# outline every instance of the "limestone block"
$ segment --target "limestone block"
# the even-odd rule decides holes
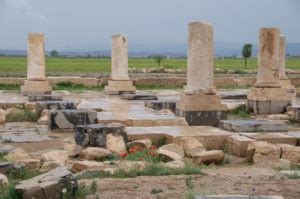
[[[192,157],[196,154],[200,152],[202,152],[206,150],[203,144],[196,139],[197,138],[189,137],[184,137],[186,138],[182,138],[180,143],[184,150],[185,155],[188,157]]]
[[[63,145],[65,152],[66,150],[69,156],[70,157],[74,157],[80,154],[80,153],[82,149],[82,147],[81,146],[76,144],[75,141],[75,139],[73,138],[69,138],[65,140],[64,141],[64,145]]]
[[[38,101],[62,101],[62,95],[54,94],[47,94],[49,95],[45,94],[47,95],[29,95],[28,98],[29,101],[35,101],[33,102]]]
[[[120,124],[112,123],[110,124],[95,124],[83,126],[77,126],[75,130],[75,140],[78,145],[85,146],[104,147],[108,146],[106,144],[107,138],[106,140],[107,135],[111,134],[116,135],[121,135],[125,141],[126,143],[128,139],[125,130],[125,126]]]
[[[278,145],[280,146],[282,153],[281,158],[285,159],[290,160],[291,164],[294,165],[298,165],[296,164],[300,163],[300,147],[298,147],[286,144],[282,144]]]
[[[80,158],[81,157],[87,160],[97,160],[97,159],[105,157],[111,154],[111,152],[109,150],[101,148],[95,147],[88,147],[84,149],[83,149],[80,154]]]
[[[53,109],[59,110],[66,109],[77,109],[76,105],[74,101],[38,101],[35,106],[37,115],[39,115],[40,116],[43,110],[46,109],[50,110]]]
[[[229,137],[228,138],[228,143],[227,145],[228,153],[235,155],[239,157],[245,157],[247,152],[248,145],[251,143],[257,141],[255,140],[245,136],[237,135],[233,135]]]
[[[21,93],[24,95],[38,95],[51,94],[52,92],[52,88],[47,80],[25,80],[24,82],[24,86],[21,86]]]
[[[18,182],[15,189],[20,194],[23,199],[40,198],[60,198],[61,196],[62,190],[65,189],[69,190],[72,194],[75,194],[75,190],[76,190],[78,186],[77,181],[74,177],[70,171],[69,171],[64,167],[58,167],[48,172],[30,179]]]
[[[145,107],[147,107],[151,108],[155,110],[159,110],[166,109],[171,110],[174,114],[176,110],[176,101],[168,100],[155,100],[153,101],[145,101]]]
[[[222,163],[223,160],[225,156],[224,152],[221,150],[210,150],[212,151],[208,151],[200,152],[194,155],[193,159],[195,163],[200,164],[202,163],[207,164],[212,164],[210,163],[218,164]]]
[[[124,139],[122,135],[114,134],[108,134],[106,137],[106,146],[108,150],[117,155],[119,155],[123,154],[127,152],[125,143]]]
[[[129,80],[109,80],[108,83],[109,84],[105,87],[104,92],[107,94],[114,95],[118,95],[126,93],[134,93],[136,92],[136,88],[133,86],[133,82]]]
[[[246,156],[249,162],[254,162],[252,163],[257,164],[265,166],[268,166],[275,165],[273,164],[279,162],[280,156],[280,147],[276,146],[276,145],[261,141],[257,141],[259,142],[254,142],[249,144],[248,147]]]
[[[287,135],[279,133],[241,133],[241,135],[246,136],[250,138],[254,139],[258,141],[265,141],[269,143],[276,144],[286,144],[293,145],[293,146],[297,145],[297,138],[296,138],[292,136]]]
[[[168,144],[160,147],[159,150],[164,150],[173,152],[177,154],[181,157],[183,158],[184,156],[184,152],[182,146],[178,145],[174,143],[170,143],[172,144]]]
[[[92,110],[86,109],[80,109],[76,110],[50,110],[49,112],[48,119],[48,123],[49,129],[53,130],[60,129],[73,129],[77,126],[83,125],[94,124],[97,122],[97,112]]]

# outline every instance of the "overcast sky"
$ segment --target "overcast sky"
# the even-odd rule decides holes
[[[46,36],[46,46],[47,50],[53,49],[62,50],[108,50],[110,46],[110,35],[117,33],[127,34],[129,38],[129,45],[135,45],[146,48],[152,46],[171,46],[179,44],[185,44],[187,39],[187,22],[192,21],[208,21],[214,25],[215,42],[243,43],[248,42],[257,43],[258,31],[260,27],[276,26],[281,28],[282,34],[286,35],[289,42],[300,42],[300,0],[185,0],[0,0],[0,49],[26,49],[26,34],[31,31],[44,32]]]

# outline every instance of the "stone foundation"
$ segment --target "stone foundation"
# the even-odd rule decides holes
[[[52,88],[47,80],[25,80],[24,82],[24,86],[21,87],[21,93],[24,95],[36,95],[51,94],[52,92]]]
[[[221,120],[226,119],[226,115],[225,112],[227,109],[225,105],[221,104],[221,101],[219,96],[215,95],[209,95],[202,93],[197,93],[190,95],[186,94],[182,94],[180,98],[180,102],[176,104],[176,114],[180,116],[185,118],[188,124],[193,126],[197,125],[201,125],[218,126],[220,121]]]
[[[112,95],[119,95],[125,93],[134,93],[136,92],[136,88],[133,86],[133,82],[130,80],[110,80],[109,79],[108,84],[105,88],[104,92],[107,94]]]
[[[286,111],[286,106],[290,105],[291,103],[292,97],[291,95],[286,89],[282,88],[254,88],[248,93],[247,100],[247,109],[256,114],[275,114],[282,113]]]

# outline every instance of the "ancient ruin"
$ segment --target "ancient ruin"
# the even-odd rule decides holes
[[[283,113],[287,105],[291,104],[291,96],[289,95],[289,91],[283,88],[282,87],[279,81],[279,75],[280,73],[282,78],[282,72],[278,72],[282,70],[280,64],[283,64],[283,60],[282,55],[280,56],[281,47],[280,42],[280,28],[261,28],[259,32],[259,45],[258,66],[257,81],[254,88],[250,91],[247,97],[247,108],[257,114],[270,114]]]
[[[225,113],[226,107],[221,103],[220,98],[216,93],[213,81],[213,27],[209,23],[203,22],[189,22],[188,55],[187,78],[187,84],[183,92],[180,97],[180,101],[176,106],[176,113],[180,116],[185,117],[189,125],[208,125],[215,126],[219,124],[220,119],[225,119]]]
[[[45,41],[44,34],[42,33],[29,33],[28,36],[27,59],[27,80],[25,80],[24,85],[21,89],[22,95],[37,94],[50,94],[52,90],[52,88],[46,78],[45,71]]]
[[[113,35],[112,38],[112,54],[111,52],[112,57],[111,78],[112,79],[108,80],[108,86],[105,87],[105,92],[109,94],[135,93],[135,87],[133,86],[133,82],[129,79],[128,72],[128,39],[126,36],[122,35]]]

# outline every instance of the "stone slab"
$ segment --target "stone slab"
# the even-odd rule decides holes
[[[176,105],[177,101],[167,100],[155,100],[153,101],[145,101],[145,107],[147,107],[151,108],[155,110],[159,110],[166,109],[171,110],[174,114],[176,110]]]
[[[93,124],[97,123],[97,112],[93,110],[89,109],[78,109],[76,110],[51,110],[49,111],[48,120],[48,125],[50,130],[65,129],[73,129],[77,126],[84,125]]]
[[[157,100],[158,98],[158,97],[152,94],[130,94],[126,93],[121,95],[123,99],[130,100]]]
[[[229,120],[225,120],[221,121],[220,126],[224,129],[229,131],[240,132],[287,132],[288,128],[286,124],[280,122],[267,120],[251,119],[246,120],[236,119],[231,119]]]
[[[257,140],[241,135],[233,135],[229,137],[228,136],[228,140],[227,149],[228,153],[235,155],[239,157],[246,157],[247,150],[249,143],[255,142]]]
[[[127,135],[124,129],[125,127],[124,125],[118,124],[93,124],[91,125],[81,126],[77,126],[75,129],[75,140],[78,145],[83,146],[104,147],[106,147],[106,138],[108,134],[113,134],[122,135],[126,143],[127,141]]]
[[[285,199],[281,196],[271,196],[255,195],[256,196],[250,195],[208,195],[206,196],[195,196],[195,199]]]
[[[36,114],[40,116],[43,110],[46,109],[50,110],[53,109],[59,110],[66,109],[77,109],[77,107],[75,101],[67,100],[69,101],[63,100],[65,101],[40,101],[36,102],[36,106],[35,104],[36,110]]]
[[[254,139],[258,141],[265,141],[274,144],[287,144],[295,146],[297,145],[297,138],[287,135],[279,133],[242,133],[239,135],[245,136],[249,138]]]
[[[62,101],[62,95],[54,94],[49,94],[47,95],[29,95],[28,98],[29,101]]]
[[[34,198],[61,198],[61,194],[63,189],[65,189],[69,190],[72,194],[74,197],[75,192],[78,187],[78,184],[76,179],[69,170],[68,170],[64,167],[58,167],[48,172],[27,180],[22,181],[18,182],[15,188],[18,193],[25,199]]]
[[[227,131],[222,130],[218,128],[207,126],[159,126],[155,127],[126,127],[125,130],[127,133],[129,141],[130,140],[147,139],[145,138],[152,139],[160,139],[165,137],[168,143],[174,142],[180,144],[181,140],[187,137],[191,137],[196,139],[200,141],[204,145],[207,150],[215,150],[224,149],[227,143],[227,138],[233,134]]]
[[[13,143],[27,143],[40,142],[54,140],[46,135],[41,134],[38,132],[32,132],[28,131],[30,132],[12,132],[2,133],[1,136],[2,142]]]

